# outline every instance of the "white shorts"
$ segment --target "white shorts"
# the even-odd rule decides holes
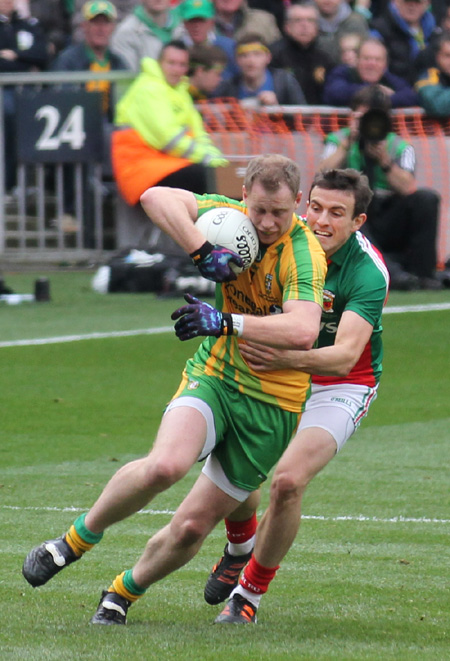
[[[307,402],[299,424],[298,430],[314,427],[322,428],[331,434],[336,442],[338,452],[358,427],[361,421],[365,417],[372,402],[376,399],[378,385],[373,388],[366,386],[354,384],[348,384],[324,386],[312,383],[311,395]]]
[[[210,454],[207,458],[205,463],[202,469],[202,473],[208,477],[215,485],[225,493],[240,502],[244,502],[252,492],[239,487],[232,484],[226,475],[219,461],[214,454]]]

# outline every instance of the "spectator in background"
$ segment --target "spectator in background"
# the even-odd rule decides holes
[[[419,55],[429,43],[436,30],[436,21],[429,9],[429,0],[392,0],[384,12],[370,22],[371,34],[383,41],[388,51],[391,72],[404,79],[410,84],[414,84],[419,74],[417,60]]]
[[[178,10],[170,8],[171,0],[142,0],[126,18],[119,23],[113,35],[111,45],[114,50],[122,56],[131,70],[139,72],[142,58],[147,57],[157,59],[162,46],[172,40],[178,38],[182,31]]]
[[[35,17],[22,18],[15,9],[15,0],[0,0],[0,72],[5,73],[13,73],[44,70],[48,64],[47,47],[47,40],[39,22]]]
[[[446,32],[450,31],[450,5],[449,0],[447,0],[446,3],[444,10],[439,20],[439,25],[442,31]]]
[[[441,28],[444,32],[450,32],[450,4],[448,0],[447,0],[445,10],[442,14],[442,16],[440,20],[439,19],[439,24]]]
[[[350,4],[353,10],[360,14],[368,21],[372,18],[374,6],[377,4],[377,0],[351,0]],[[383,2],[386,0],[382,0]]]
[[[269,45],[282,37],[277,25],[274,16],[266,11],[258,9],[250,9],[246,0],[214,0],[216,12],[216,17],[215,22],[218,33],[237,40],[247,32],[258,33]]]
[[[256,9],[263,10],[271,14],[275,17],[277,25],[280,31],[284,30],[283,29],[284,19],[284,8],[290,4],[291,4],[291,0],[247,0],[248,4],[251,9]]]
[[[208,44],[193,46],[189,51],[190,60],[189,71],[189,93],[194,101],[206,100],[215,96],[215,92],[222,80],[225,68],[228,62],[226,53],[222,49],[217,46]]]
[[[116,24],[117,13],[114,5],[107,0],[95,0],[86,2],[82,8],[83,21],[81,26],[84,36],[83,41],[69,46],[61,52],[51,66],[54,71],[76,71],[109,72],[115,70],[124,70],[128,67],[119,55],[110,50],[110,40]],[[105,81],[90,81],[85,84],[86,90],[90,92],[102,92],[102,113],[104,117],[104,148],[103,171],[105,176],[112,175],[112,166],[110,160],[110,137],[112,129],[113,109],[111,83]],[[79,230],[78,221],[75,217],[75,203],[74,166],[67,163],[64,167],[64,198],[63,202],[64,214],[59,218],[54,223],[68,233]],[[85,220],[84,229],[85,247],[93,247],[94,229],[88,222],[92,215],[83,210],[83,216]],[[87,185],[89,165],[84,167],[84,190],[89,190]],[[88,205],[88,196],[84,195],[84,204]]]
[[[358,57],[358,53],[362,40],[361,35],[354,33],[344,33],[339,39],[339,58],[340,64],[352,67],[356,67]]]
[[[443,33],[450,32],[450,2],[448,3],[440,14],[441,17],[438,25],[431,35],[426,47],[418,53],[415,62],[416,71],[422,74],[425,70],[436,66],[436,60],[435,58],[437,50],[440,44],[440,38]]]
[[[420,76],[418,81],[415,86],[418,92],[421,104],[428,115],[446,119],[450,118],[450,32],[445,32],[440,36],[436,56],[436,66],[429,69]]]
[[[448,14],[449,7],[448,0],[430,0],[430,9],[436,21],[444,30],[449,28],[445,28],[444,23]]]
[[[390,130],[390,99],[378,85],[364,87],[356,93],[351,102],[352,113],[349,127],[327,135],[319,169],[351,167],[366,174],[374,194],[363,231],[383,254],[391,276],[391,289],[408,290],[419,288],[433,290],[443,288],[436,276],[436,245],[440,198],[434,190],[419,188],[415,175],[416,161],[414,147]],[[367,120],[370,116],[365,113],[372,110],[372,121],[370,126]]]
[[[81,26],[84,37],[82,42],[71,45],[64,49],[53,62],[52,67],[53,71],[78,71],[107,72],[115,70],[126,70],[127,66],[124,60],[116,53],[110,49],[110,41],[116,25],[117,12],[115,6],[107,0],[95,0],[84,3],[82,10],[83,20]],[[111,84],[106,81],[91,81],[85,84],[88,91],[101,91],[103,98],[102,105],[103,115],[111,122],[113,118],[112,113]]]
[[[180,16],[183,22],[184,31],[181,38],[188,47],[211,44],[219,47],[227,54],[227,65],[223,73],[223,78],[228,79],[238,72],[234,56],[235,44],[234,40],[226,36],[217,33],[214,20],[215,14],[214,3],[210,0],[184,0],[179,6]]]
[[[151,58],[143,58],[141,72],[118,103],[116,109],[116,127],[112,140],[112,156],[114,173],[120,193],[129,205],[136,205],[144,191],[156,184],[181,188],[198,193],[205,193],[210,186],[208,171],[212,168],[229,164],[219,150],[215,147],[205,129],[200,115],[194,105],[188,90],[189,82],[186,76],[189,68],[189,52],[182,41],[173,41],[164,45],[157,61]]]
[[[33,17],[29,18],[21,18],[15,10],[14,0],[0,0],[0,73],[13,73],[37,71],[46,69],[48,57],[47,41],[37,19]],[[4,152],[5,172],[5,190],[10,192],[16,183],[16,170],[17,166],[15,136],[16,94],[14,85],[3,87],[4,134],[5,138]]]
[[[332,57],[318,46],[318,33],[319,15],[317,7],[312,0],[303,0],[305,1],[292,3],[286,10],[284,26],[284,37],[271,45],[272,58],[271,67],[288,70],[293,73],[304,93],[307,103],[311,105],[317,105],[323,102],[322,98],[323,86],[327,72],[336,64]]]
[[[240,73],[231,80],[222,82],[217,91],[217,96],[234,97],[250,106],[259,104],[264,105],[301,105],[306,104],[305,96],[298,82],[292,74],[282,69],[270,69],[271,53],[264,39],[257,33],[247,33],[236,42],[236,60]]]
[[[445,14],[448,0],[431,0],[429,10],[433,15],[437,23],[440,24]],[[357,0],[357,2],[362,2],[367,3],[373,18],[376,18],[384,12],[389,4],[390,0]]]
[[[357,62],[355,68],[343,65],[334,68],[327,77],[324,88],[323,98],[324,104],[338,106],[349,106],[355,93],[364,86],[373,85],[379,85],[387,96],[390,96],[391,108],[407,107],[419,105],[419,99],[417,94],[414,90],[406,81],[391,73],[388,68],[387,50],[383,43],[373,37],[362,42],[357,55]]]
[[[71,26],[71,17],[69,7],[69,3],[65,0],[15,0],[15,7],[18,13],[21,18],[33,18],[38,20],[47,41],[48,53],[50,59],[54,58],[58,53],[70,43],[72,31]]]
[[[366,19],[359,13],[352,10],[347,0],[315,0],[317,6],[319,10],[319,45],[331,55],[336,63],[339,61],[339,41],[343,34],[350,33],[356,33],[365,38],[368,34],[368,24]]]
[[[71,19],[72,29],[72,37],[74,42],[78,42],[84,40],[84,34],[81,25],[84,19],[83,17],[82,10],[85,0],[63,0],[63,2],[73,3],[74,8]],[[140,0],[115,0],[114,4],[117,12],[117,24],[129,15],[140,2]]]

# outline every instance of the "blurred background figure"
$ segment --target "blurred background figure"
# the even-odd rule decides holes
[[[83,35],[82,41],[71,45],[64,49],[53,62],[52,67],[53,71],[80,71],[105,72],[127,69],[127,64],[120,55],[110,48],[111,38],[116,25],[117,13],[115,6],[107,0],[95,0],[84,3],[82,10],[83,20],[81,24]],[[113,110],[111,95],[111,84],[106,81],[91,81],[85,84],[88,91],[101,91],[103,98],[102,106],[103,114],[111,122]]]
[[[364,87],[356,93],[351,102],[352,113],[350,127],[326,135],[320,169],[351,167],[366,174],[374,195],[369,207],[367,220],[362,230],[383,254],[391,276],[391,289],[407,290],[420,289],[434,290],[443,288],[440,280],[436,277],[437,247],[437,235],[440,201],[440,195],[432,189],[419,188],[415,175],[416,160],[414,147],[391,130],[390,99],[378,85]]]
[[[408,107],[419,105],[419,99],[417,94],[411,86],[403,79],[391,73],[388,67],[387,49],[382,42],[374,38],[370,38],[363,41],[357,53],[356,66],[341,65],[333,69],[327,77],[324,88],[323,99],[325,104],[337,106],[349,106],[354,95],[361,88],[368,85],[379,85],[385,94],[390,97],[391,108]]]
[[[239,74],[230,80],[223,82],[217,91],[217,96],[230,97],[235,97],[248,106],[260,105],[303,105],[307,103],[300,85],[291,73],[282,69],[274,69],[269,66],[271,61],[271,53],[265,40],[256,33],[248,33],[236,41],[236,59],[239,70]]]
[[[111,38],[116,25],[117,12],[114,5],[107,0],[95,0],[86,2],[82,8],[83,21],[80,26],[84,37],[81,42],[70,45],[60,53],[54,61],[52,67],[53,71],[74,71],[107,72],[127,69],[127,65],[121,57],[110,48]],[[101,81],[90,81],[85,84],[85,89],[90,92],[98,92],[102,94],[103,133],[104,143],[103,172],[104,177],[112,177],[112,168],[110,156],[110,138],[112,129],[113,111],[113,98],[111,85],[107,80]],[[75,217],[75,185],[74,181],[75,169],[73,165],[67,164],[63,168],[64,176],[64,188],[63,213],[62,217],[55,219],[54,224],[61,227],[64,232],[74,232],[78,230],[78,222]],[[94,238],[94,229],[88,221],[92,215],[83,211],[84,225],[84,237],[86,247],[92,247]],[[86,193],[88,191],[89,171],[89,165],[83,167]],[[85,206],[89,202],[87,193],[84,197]]]
[[[357,63],[358,51],[362,40],[361,35],[354,33],[346,33],[341,36],[338,43],[340,57],[339,58],[340,64],[346,65],[350,67],[355,67]]]
[[[238,72],[234,55],[235,45],[235,41],[229,37],[219,34],[216,29],[215,22],[215,9],[212,0],[184,0],[178,7],[180,16],[183,23],[183,31],[180,37],[188,47],[211,44],[219,47],[227,54],[227,63],[223,75],[223,79],[228,79]]]
[[[162,46],[173,39],[179,38],[182,32],[180,21],[179,12],[171,6],[170,0],[142,0],[118,25],[113,35],[111,45],[114,50],[121,55],[129,68],[137,73],[140,71],[141,59],[147,56],[157,60]]]
[[[15,0],[15,8],[21,18],[33,18],[38,20],[47,41],[48,55],[50,59],[54,58],[58,53],[70,43],[72,36],[71,11],[72,0]]]
[[[416,80],[420,67],[417,58],[430,42],[436,30],[436,21],[433,15],[429,10],[430,5],[428,0],[391,0],[385,10],[376,18],[371,21],[370,26],[372,35],[380,39],[385,45],[388,51],[391,72],[413,85]]]
[[[188,88],[189,53],[185,43],[175,40],[163,46],[157,61],[151,58],[143,58],[141,72],[118,103],[116,110],[116,129],[113,133],[112,142],[113,171],[120,194],[128,206],[122,208],[122,219],[118,232],[118,247],[135,245],[144,241],[147,247],[150,236],[150,245],[159,252],[179,256],[183,254],[175,242],[151,224],[139,203],[140,197],[150,186],[159,185],[185,189],[197,193],[211,192],[215,186],[214,168],[229,165],[206,131],[201,116],[195,107]]]
[[[436,66],[436,52],[440,45],[440,37],[446,32],[450,32],[450,1],[446,0],[442,8],[443,10],[440,16],[437,27],[432,32],[425,48],[418,53],[415,60],[415,68],[417,72],[422,73],[427,69]],[[437,17],[433,9],[433,14],[437,21]]]
[[[274,15],[266,11],[259,9],[251,9],[246,0],[214,0],[216,12],[215,22],[218,33],[229,37],[235,40],[239,40],[246,32],[257,33],[270,45],[281,37]]]
[[[317,105],[323,102],[322,95],[326,74],[335,66],[335,61],[329,53],[321,48],[318,43],[319,23],[319,11],[312,0],[304,0],[299,2],[293,2],[286,10],[284,25],[284,36],[271,46],[272,58],[271,66],[292,72],[303,91],[308,104]]]
[[[284,8],[290,4],[291,0],[248,0],[248,4],[251,9],[256,9],[263,10],[271,14],[276,18],[277,25],[281,32],[283,28],[284,18]]]
[[[440,36],[435,57],[436,66],[428,69],[420,76],[416,86],[420,99],[420,103],[428,115],[448,119],[450,116],[450,32],[445,32]]]
[[[340,55],[339,46],[340,38],[347,33],[356,33],[363,37],[368,36],[368,23],[365,17],[358,12],[353,11],[347,0],[314,0],[319,10],[319,45],[331,55],[337,64]]]
[[[228,61],[225,53],[222,49],[214,45],[206,44],[193,46],[189,51],[190,64],[189,67],[189,93],[194,101],[206,100],[215,96],[215,92],[222,81],[224,71]]]
[[[33,17],[21,18],[15,8],[14,0],[0,0],[0,73],[11,73],[41,71],[46,68],[48,61],[48,51],[47,40],[37,19]],[[5,172],[5,190],[10,193],[16,184],[16,172],[17,164],[15,138],[16,95],[14,85],[3,87],[4,134],[5,138],[4,152]]]
[[[62,0],[63,3],[68,5],[72,4],[74,7],[71,19],[72,31],[72,39],[75,43],[83,39],[83,32],[81,25],[84,19],[82,10],[85,0]],[[114,4],[117,12],[117,23],[119,23],[128,15],[129,15],[140,2],[140,0],[115,0]]]
[[[137,204],[143,191],[156,184],[183,188],[198,193],[205,193],[210,186],[209,169],[227,164],[219,149],[215,147],[205,129],[200,115],[195,108],[188,90],[189,53],[187,47],[180,41],[173,41],[163,46],[158,61],[148,58],[143,59],[141,72],[118,103],[116,110],[116,129],[113,134],[112,151],[114,173],[121,195],[131,205]]]

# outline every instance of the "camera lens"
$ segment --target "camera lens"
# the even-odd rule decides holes
[[[383,110],[379,109],[370,109],[361,117],[359,127],[360,136],[364,141],[373,142],[378,142],[384,140],[391,129],[391,122],[389,114]]]

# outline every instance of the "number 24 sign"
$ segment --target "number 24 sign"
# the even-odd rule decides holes
[[[101,110],[101,94],[96,92],[60,90],[35,92],[25,91],[17,96],[17,149],[19,162],[28,163],[97,162],[102,161],[102,150],[103,120]]]

